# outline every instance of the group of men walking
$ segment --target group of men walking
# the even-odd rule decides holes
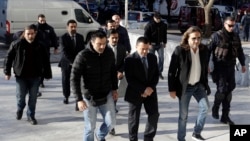
[[[153,141],[157,131],[157,125],[160,114],[158,109],[157,86],[159,79],[164,79],[163,73],[164,59],[164,49],[167,43],[167,25],[161,21],[160,14],[156,12],[153,17],[152,21],[146,25],[144,35],[138,38],[135,45],[136,51],[132,53],[129,39],[127,31],[124,27],[120,26],[120,19],[119,15],[115,15],[107,21],[105,30],[98,30],[92,33],[90,40],[86,45],[84,41],[84,36],[77,32],[77,23],[74,19],[67,22],[67,31],[60,39],[62,50],[62,57],[59,63],[62,73],[62,89],[64,98],[63,103],[68,104],[70,95],[72,92],[76,99],[75,111],[83,111],[84,121],[84,141],[94,141],[94,137],[99,141],[105,141],[105,138],[108,133],[115,134],[116,114],[117,113],[116,104],[119,95],[117,90],[119,86],[119,81],[125,77],[128,83],[124,98],[129,103],[128,118],[129,141],[138,141],[138,133],[141,109],[143,104],[148,117],[144,134],[144,141]],[[215,119],[219,119],[223,123],[231,125],[235,123],[229,118],[230,105],[232,98],[232,92],[235,87],[234,67],[236,62],[237,57],[242,65],[242,72],[246,71],[244,55],[239,35],[234,32],[235,19],[231,17],[227,17],[224,22],[224,27],[213,34],[206,45],[201,43],[202,33],[199,27],[193,26],[188,29],[184,34],[180,43],[175,49],[171,58],[168,74],[168,86],[171,98],[178,97],[179,103],[179,116],[177,137],[178,141],[185,141],[187,120],[190,100],[193,95],[199,106],[199,112],[196,120],[192,137],[195,140],[205,140],[201,135],[205,122],[209,107],[208,95],[211,93],[208,83],[208,76],[211,72],[213,80],[216,84],[217,88],[214,103],[212,110],[212,115]],[[11,74],[11,69],[13,66],[16,79],[17,99],[17,108],[16,119],[21,120],[26,103],[25,98],[26,94],[29,93],[29,99],[27,113],[28,121],[34,125],[38,123],[35,117],[35,112],[37,96],[39,85],[44,86],[41,82],[42,78],[51,79],[52,75],[49,59],[49,47],[55,47],[55,54],[59,45],[55,42],[46,43],[49,39],[42,40],[38,33],[39,28],[45,28],[42,23],[46,23],[44,14],[42,17],[38,16],[39,22],[38,26],[31,25],[26,27],[21,38],[12,42],[5,61],[4,67],[5,78],[9,81]],[[103,118],[103,122],[100,127],[96,130],[97,112],[99,111]],[[222,103],[222,115],[220,119],[219,115],[219,108]],[[212,61],[214,67],[213,70],[208,66],[209,61]],[[158,54],[158,59],[155,54],[156,50]]]

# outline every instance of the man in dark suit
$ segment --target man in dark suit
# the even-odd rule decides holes
[[[62,85],[64,98],[63,102],[64,104],[68,104],[68,99],[70,95],[70,77],[72,65],[76,56],[78,53],[79,52],[85,48],[84,42],[84,38],[82,34],[77,33],[76,28],[77,28],[77,24],[75,20],[69,20],[67,23],[67,30],[68,32],[61,36],[62,52],[62,57],[59,63],[59,67],[61,67],[62,75]],[[76,110],[78,110],[77,106],[76,105]]]
[[[115,21],[116,28],[118,31],[120,38],[121,39],[117,42],[120,44],[123,44],[126,48],[127,54],[130,54],[131,50],[130,40],[129,37],[128,32],[126,28],[120,25],[120,21],[121,19],[119,15],[118,14],[115,14],[111,17],[113,18],[111,19]]]
[[[148,119],[144,133],[144,141],[152,141],[156,133],[158,120],[159,116],[158,105],[156,85],[158,84],[159,78],[159,73],[157,63],[157,58],[154,54],[148,53],[150,46],[149,40],[145,37],[138,37],[136,44],[136,52],[128,56],[125,60],[125,67],[124,65],[125,74],[128,84],[125,95],[125,101],[129,102],[128,124],[129,130],[129,137],[130,141],[138,141],[138,131],[140,115],[140,111],[143,103],[144,104],[145,110],[148,116]]]
[[[126,56],[126,49],[123,45],[119,44],[118,43],[119,38],[119,34],[117,30],[113,29],[109,30],[107,30],[107,34],[108,44],[107,46],[111,48],[113,50],[115,57],[115,61],[117,73],[117,77],[119,81],[124,77],[123,73],[124,69],[124,60]],[[110,133],[111,135],[115,135],[115,129],[113,128]],[[116,107],[117,99],[115,102],[115,106],[116,114],[118,111]],[[118,87],[119,85],[120,81],[119,83],[118,81]]]

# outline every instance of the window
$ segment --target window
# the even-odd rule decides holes
[[[80,9],[75,9],[74,12],[75,10],[76,19],[78,22],[85,23],[92,23],[93,22],[91,18],[87,15],[85,15],[83,11]]]

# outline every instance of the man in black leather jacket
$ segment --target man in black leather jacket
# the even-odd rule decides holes
[[[35,113],[37,97],[37,94],[41,78],[42,75],[47,79],[52,78],[52,74],[48,54],[43,44],[39,40],[35,39],[36,33],[36,28],[33,24],[25,28],[24,33],[24,37],[16,40],[12,42],[8,51],[7,56],[5,60],[4,66],[5,80],[9,80],[11,76],[11,68],[13,67],[16,79],[16,86],[17,108],[16,119],[19,120],[22,118],[23,110],[26,104],[25,101],[26,94],[29,92],[29,99],[27,113],[28,121],[33,125],[37,124],[37,120],[35,118]]]

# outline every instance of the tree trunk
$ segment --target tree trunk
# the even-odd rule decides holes
[[[215,0],[197,0],[204,9],[205,19],[205,24],[203,30],[204,37],[208,37],[210,36],[212,32],[211,33],[212,27],[212,21],[210,13],[212,5],[213,5],[214,1]]]
[[[211,8],[206,6],[204,8],[205,19],[205,23],[203,31],[204,37],[209,37],[210,36],[212,32],[211,33],[212,28],[212,24],[211,13],[210,15]]]

